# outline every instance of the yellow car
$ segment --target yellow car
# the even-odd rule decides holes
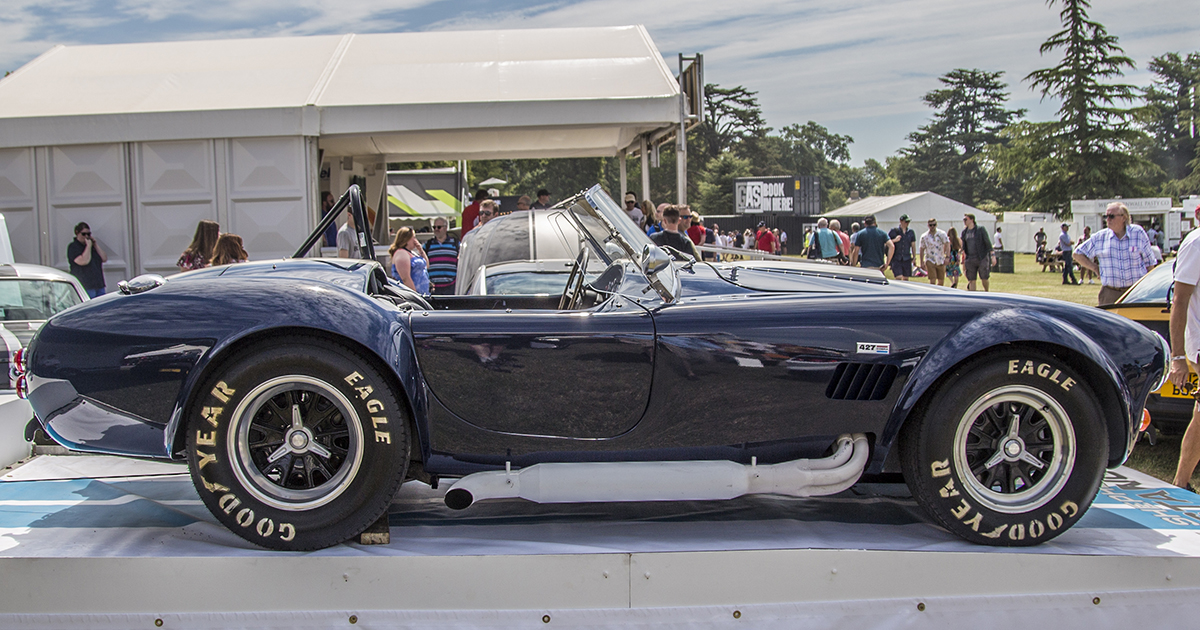
[[[1137,282],[1115,303],[1100,307],[1140,323],[1169,341],[1170,300],[1173,284],[1173,264],[1169,262],[1157,266]],[[1194,401],[1193,393],[1197,387],[1197,374],[1191,371],[1187,388],[1182,390],[1168,380],[1159,390],[1149,395],[1146,406],[1151,415],[1153,423],[1160,431],[1181,432],[1186,428],[1191,418]]]

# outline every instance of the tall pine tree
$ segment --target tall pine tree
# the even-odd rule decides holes
[[[923,101],[936,111],[931,122],[909,135],[911,146],[900,151],[910,159],[907,163],[911,168],[904,183],[911,190],[928,190],[976,207],[985,200],[1004,205],[1011,202],[1017,191],[991,180],[977,158],[986,146],[1002,142],[998,132],[1025,114],[1023,110],[1009,110],[1004,107],[1009,97],[1006,84],[999,80],[1004,73],[959,68],[939,78],[945,87],[924,94]]]
[[[1134,85],[1108,82],[1121,77],[1135,65],[1101,24],[1088,18],[1088,0],[1047,0],[1050,6],[1061,3],[1060,17],[1064,28],[1040,45],[1042,55],[1060,49],[1064,55],[1059,65],[1031,72],[1025,79],[1044,96],[1060,100],[1057,122],[1015,124],[1006,131],[1010,146],[989,148],[987,158],[994,161],[996,172],[1010,181],[1020,181],[1024,195],[1023,206],[1033,211],[1052,212],[1065,217],[1072,199],[1140,196],[1152,192],[1146,182],[1155,167],[1132,151],[1143,135],[1132,127],[1133,109],[1126,107],[1136,96]]]

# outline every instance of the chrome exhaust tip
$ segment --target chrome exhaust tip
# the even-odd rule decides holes
[[[463,488],[453,488],[448,490],[444,498],[446,506],[454,510],[459,510],[466,509],[474,502],[474,498],[470,491]]]

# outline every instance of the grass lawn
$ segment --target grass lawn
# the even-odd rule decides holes
[[[1033,254],[1015,254],[1014,259],[1014,274],[992,272],[990,289],[995,292],[1002,292],[1058,299],[1088,305],[1096,305],[1100,286],[1096,284],[1068,285],[1061,284],[1061,273],[1042,271]],[[1178,457],[1181,439],[1181,435],[1161,435],[1155,446],[1151,446],[1144,438],[1137,444],[1127,464],[1132,468],[1168,482],[1172,481]],[[1192,485],[1200,488],[1200,474],[1193,474]],[[960,279],[959,288],[966,289],[966,277]],[[927,282],[924,278],[910,281]],[[1076,278],[1081,279],[1077,270]]]

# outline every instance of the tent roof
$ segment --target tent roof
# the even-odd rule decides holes
[[[643,26],[502,31],[403,33],[55,47],[0,82],[0,147],[262,136],[317,135],[328,155],[382,155],[398,160],[510,157],[552,157],[612,155],[633,143],[639,133],[679,123],[678,85]]]
[[[903,210],[915,217],[933,216],[932,212],[936,210],[938,215],[973,213],[981,220],[991,219],[989,213],[931,192],[916,192],[889,196],[870,196],[821,215],[826,218],[857,217],[873,216],[901,206],[908,206]]]

